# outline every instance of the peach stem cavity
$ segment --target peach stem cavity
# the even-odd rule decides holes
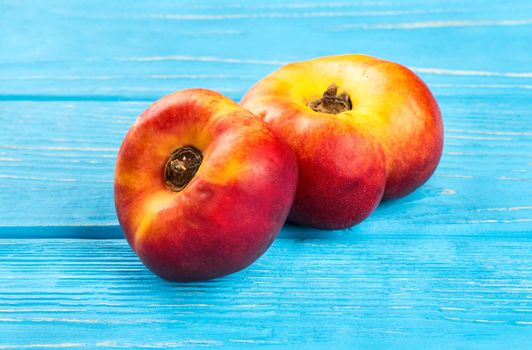
[[[314,100],[308,103],[308,107],[317,112],[332,114],[337,114],[342,112],[347,111],[352,109],[352,103],[349,95],[345,91],[338,95],[337,94],[338,90],[338,86],[333,83],[324,91],[323,96],[319,99]]]
[[[202,152],[192,146],[184,146],[175,149],[171,154],[165,166],[164,173],[164,180],[167,187],[176,192],[181,192],[193,178],[201,165],[203,158]]]

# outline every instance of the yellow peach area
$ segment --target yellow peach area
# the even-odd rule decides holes
[[[413,73],[403,66],[387,61],[364,55],[355,54],[349,55],[323,57],[307,61],[289,64],[268,76],[260,82],[260,90],[269,92],[263,97],[273,100],[294,103],[293,108],[299,108],[303,110],[309,110],[308,104],[312,101],[321,98],[325,90],[333,83],[339,87],[338,92],[348,91],[352,102],[353,109],[334,115],[335,118],[344,118],[363,127],[375,129],[376,124],[385,124],[389,122],[389,116],[397,113],[397,109],[405,100],[413,97],[412,85],[423,84]],[[312,112],[308,116],[318,116]],[[254,92],[252,87],[251,94]]]
[[[159,191],[151,194],[138,203],[141,203],[136,209],[136,213],[132,216],[135,221],[132,226],[136,228],[135,230],[133,246],[138,242],[151,227],[159,212],[172,206],[176,199],[176,195],[167,191]]]

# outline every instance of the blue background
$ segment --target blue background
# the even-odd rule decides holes
[[[532,348],[532,55],[532,4],[528,1],[296,1],[0,1],[0,349],[23,348],[237,347],[248,346],[268,347],[475,348]],[[445,149],[439,168],[429,182],[406,198],[382,204],[365,222],[348,230],[328,232],[287,225],[267,254],[247,270],[219,280],[185,285],[167,283],[147,272],[123,240],[114,211],[112,184],[116,153],[124,134],[140,112],[160,96],[182,88],[199,87],[214,89],[238,101],[254,82],[287,62],[340,53],[364,53],[399,62],[413,69],[426,81],[440,103],[445,125]]]

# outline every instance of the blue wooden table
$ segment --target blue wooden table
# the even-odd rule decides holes
[[[168,348],[181,347],[352,348],[531,349],[532,343],[532,2],[528,1],[350,1],[300,0],[290,3],[278,1],[74,1],[0,1],[0,349],[67,348]],[[179,284],[164,282],[147,271],[128,247],[117,223],[113,205],[113,168],[118,147],[129,126],[149,104],[164,94],[187,87],[208,87],[238,100],[254,82],[286,62],[333,54],[360,52],[407,64],[426,81],[439,101],[445,124],[445,149],[439,168],[429,182],[407,198],[382,204],[370,218],[350,230],[328,232],[286,225],[271,249],[249,269],[233,275],[205,283]]]

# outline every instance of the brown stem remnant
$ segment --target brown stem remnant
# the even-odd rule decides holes
[[[352,109],[352,105],[350,97],[346,92],[343,92],[339,95],[337,95],[338,87],[337,85],[333,83],[327,88],[323,94],[322,98],[315,100],[311,101],[308,105],[311,109],[317,112],[332,114],[337,114],[342,112],[347,111]]]
[[[203,158],[202,152],[192,146],[184,146],[178,148],[173,151],[165,166],[164,173],[164,179],[167,186],[171,189],[176,192],[182,191],[192,179],[194,177],[202,162]]]

